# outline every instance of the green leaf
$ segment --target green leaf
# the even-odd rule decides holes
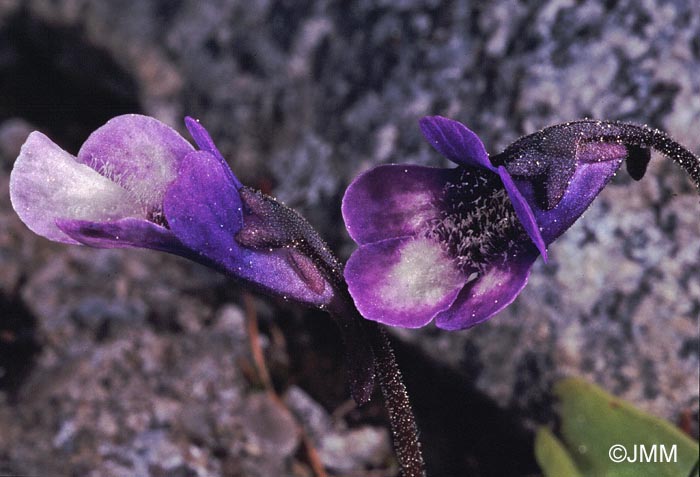
[[[621,399],[614,397],[598,387],[580,379],[566,379],[556,385],[555,393],[560,400],[561,434],[575,465],[583,476],[608,477],[687,477],[698,458],[699,451],[698,444],[670,423],[643,412]],[[610,449],[614,446],[620,446],[611,458]],[[618,458],[622,462],[615,462],[612,457]]]
[[[537,432],[535,439],[535,457],[540,467],[543,471],[545,477],[583,477],[576,467],[569,454],[561,442],[545,427],[541,427]]]

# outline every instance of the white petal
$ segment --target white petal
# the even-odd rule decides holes
[[[113,118],[91,134],[82,146],[77,156],[77,161],[89,166],[129,191],[147,210],[158,211],[162,209],[163,198],[169,184],[176,178],[180,161],[195,149],[172,128],[154,118],[135,114],[128,114]]]
[[[77,243],[62,232],[55,224],[56,219],[72,219],[96,221],[107,221],[130,217],[145,218],[145,208],[137,203],[129,192],[100,174],[86,165],[78,163],[74,157],[60,148],[44,135],[38,132],[32,132],[22,147],[11,174],[10,185],[10,195],[13,207],[24,223],[34,232],[52,240],[69,243]]]

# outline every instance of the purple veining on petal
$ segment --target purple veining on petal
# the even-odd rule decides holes
[[[546,246],[534,214],[529,204],[518,189],[510,175],[503,166],[498,166],[498,173],[504,185],[517,216],[531,239],[541,254],[545,262],[547,261],[547,253]]]
[[[459,330],[471,327],[488,319],[512,303],[526,285],[532,265],[537,256],[533,249],[529,252],[513,258],[499,265],[494,264],[487,272],[464,286],[450,308],[438,314],[436,318],[436,327],[447,330]]]
[[[446,182],[457,179],[459,172],[452,170],[411,165],[385,165],[377,167],[358,176],[346,190],[342,205],[342,212],[349,235],[359,244],[374,242],[381,240],[411,235],[417,233],[425,226],[425,222],[436,218],[439,213],[436,206]]]
[[[489,159],[488,155],[482,142],[478,136],[461,123],[439,116],[430,116],[420,119],[420,128],[427,141],[442,155],[459,165],[473,167],[482,167],[495,172],[496,170]]]
[[[216,146],[208,132],[197,119],[187,116],[185,120],[186,127],[200,149],[211,153],[224,165],[226,170],[234,184],[236,189],[240,189],[243,185],[233,173],[225,159]]]
[[[439,244],[426,238],[403,237],[363,245],[354,252],[346,264],[345,275],[351,294],[360,313],[368,319],[390,325],[412,328],[423,326],[431,321],[435,315],[449,307],[466,280],[461,271],[456,268],[452,259],[446,256]]]

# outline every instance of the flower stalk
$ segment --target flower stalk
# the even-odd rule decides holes
[[[347,341],[348,337],[357,337],[370,346],[369,355],[365,353],[359,356],[361,361],[355,361],[351,356],[347,356],[346,361],[348,366],[349,380],[352,395],[358,404],[369,401],[376,380],[380,387],[389,419],[397,459],[402,471],[402,477],[426,477],[426,471],[418,434],[418,429],[406,387],[392,347],[385,330],[377,323],[364,320],[357,310],[349,294],[344,280],[337,282],[342,288],[335,291],[337,299],[327,310],[334,318],[343,331],[346,353],[354,347]],[[368,364],[366,356],[371,356],[373,361]]]
[[[425,477],[426,473],[418,433],[418,428],[415,420],[407,391],[392,348],[385,330],[375,323],[368,323],[368,328],[375,355],[375,360],[379,383],[390,419],[391,427],[394,439],[395,450],[403,471],[403,477]]]

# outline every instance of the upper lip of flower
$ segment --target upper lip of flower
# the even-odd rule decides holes
[[[62,150],[41,133],[33,131],[24,144],[11,174],[10,192],[13,205],[21,219],[35,232],[53,240],[70,243],[81,243],[59,228],[55,221],[60,218],[89,221],[114,222],[127,217],[146,220],[162,211],[162,202],[166,187],[175,178],[180,159],[194,148],[171,128],[154,119],[138,115],[126,115],[112,120],[89,137],[75,157]],[[148,155],[134,153],[148,147]],[[130,122],[138,124],[137,128],[129,127]],[[123,154],[124,150],[132,151],[130,155]]]

